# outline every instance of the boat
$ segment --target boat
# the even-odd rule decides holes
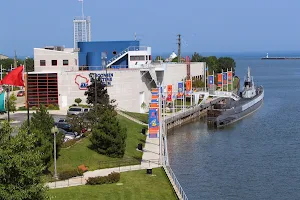
[[[253,78],[250,74],[250,67],[248,67],[248,72],[246,77],[245,77],[243,90],[236,96],[238,98],[231,98],[227,97],[223,99],[220,103],[213,105],[211,107],[207,112],[207,124],[210,126],[217,127],[217,128],[225,126],[235,122],[239,120],[256,111],[262,105],[264,98],[264,88],[261,86],[255,86]]]

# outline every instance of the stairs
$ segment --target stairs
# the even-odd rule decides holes
[[[129,48],[127,48],[125,49],[109,60],[108,59],[106,67],[109,67],[117,61],[123,57],[128,54]]]
[[[158,85],[157,82],[156,72],[150,69],[149,72],[153,81],[154,81],[156,86]]]

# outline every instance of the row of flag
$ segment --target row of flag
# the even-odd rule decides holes
[[[217,76],[217,86],[222,88],[224,85],[228,85],[233,83],[233,77],[232,77],[233,75],[232,68],[231,71],[228,71],[228,68],[226,72],[221,71],[223,72],[222,73],[218,73]],[[214,75],[208,75],[208,85],[210,86],[215,84],[214,73],[212,74]]]

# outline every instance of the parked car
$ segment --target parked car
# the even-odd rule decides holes
[[[20,91],[17,93],[17,97],[21,97],[25,95],[25,92],[21,90],[22,91]]]
[[[80,107],[70,107],[68,111],[67,110],[67,115],[76,115],[84,113],[84,108]]]
[[[62,122],[55,122],[55,126],[57,126],[57,127],[66,131],[72,131],[72,129],[71,125],[66,122],[66,121]]]
[[[69,131],[63,130],[65,129],[58,128],[59,132],[60,132],[62,133],[64,138],[64,142],[68,141],[69,140],[76,139],[74,138],[79,138],[82,136],[76,132]]]

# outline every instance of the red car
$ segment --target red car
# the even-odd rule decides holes
[[[25,95],[25,92],[24,91],[20,91],[17,93],[17,97],[21,97]]]

